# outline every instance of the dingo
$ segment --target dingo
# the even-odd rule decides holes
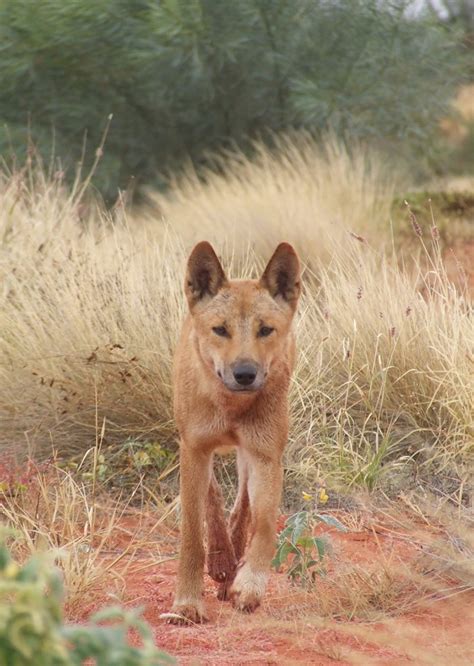
[[[193,250],[188,260],[185,287],[189,310],[175,355],[174,376],[174,411],[180,438],[181,543],[177,590],[172,612],[163,615],[172,623],[206,622],[202,599],[204,562],[203,527],[207,522],[208,572],[220,584],[219,599],[231,599],[235,608],[252,613],[259,605],[264,593],[275,542],[276,523],[282,483],[282,454],[287,440],[288,424],[287,392],[294,363],[295,347],[291,326],[300,293],[300,269],[297,254],[288,243],[280,243],[259,280],[229,281],[211,245],[202,241]],[[229,445],[236,447],[239,482],[238,495],[230,517],[230,535],[226,526],[221,491],[212,471],[214,450]],[[247,548],[247,531],[250,526],[250,542]]]

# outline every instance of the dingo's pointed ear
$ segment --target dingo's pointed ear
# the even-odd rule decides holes
[[[300,265],[298,257],[294,249],[290,244],[284,242],[279,244],[267,265],[263,274],[260,280],[260,284],[268,290],[274,299],[281,298],[295,310],[300,293]]]
[[[217,256],[210,243],[206,241],[202,241],[195,246],[188,259],[185,286],[185,291],[188,301],[190,309],[198,302],[202,299],[215,296],[220,289],[227,283],[227,279]]]

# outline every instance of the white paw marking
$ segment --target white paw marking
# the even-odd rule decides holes
[[[248,605],[256,607],[260,602],[265,592],[268,576],[268,572],[263,572],[253,571],[248,563],[245,563],[238,571],[230,591],[230,595],[235,597],[235,605],[242,609]]]

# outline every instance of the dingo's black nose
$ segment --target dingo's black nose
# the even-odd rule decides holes
[[[233,370],[233,375],[235,380],[239,385],[246,386],[250,386],[254,381],[257,375],[257,368],[254,364],[248,363],[242,363],[235,366]]]

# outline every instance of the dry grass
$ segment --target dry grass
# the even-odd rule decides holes
[[[49,178],[34,169],[0,177],[0,328],[1,332],[0,403],[3,425],[0,440],[1,447],[55,449],[60,453],[91,448],[103,423],[104,446],[133,437],[174,447],[174,430],[170,405],[170,375],[172,351],[183,314],[182,276],[187,252],[194,241],[206,237],[214,241],[236,276],[256,274],[278,240],[285,238],[296,243],[306,263],[305,290],[297,326],[300,355],[291,397],[293,423],[287,455],[288,500],[323,477],[332,483],[403,486],[414,471],[449,469],[455,479],[455,490],[468,481],[468,462],[472,454],[473,330],[467,296],[454,289],[446,275],[435,238],[424,251],[429,270],[411,264],[410,270],[381,248],[390,228],[389,211],[393,190],[381,165],[360,149],[350,154],[331,140],[321,154],[306,140],[281,142],[278,158],[261,148],[255,163],[234,155],[222,175],[209,175],[204,183],[191,174],[173,185],[166,195],[151,194],[151,203],[142,211],[130,213],[121,205],[109,214],[65,191],[60,174]]]
[[[110,546],[111,538],[126,508],[125,504],[104,508],[92,490],[56,466],[52,465],[42,469],[30,470],[31,474],[27,487],[13,486],[0,495],[0,520],[13,531],[11,549],[22,562],[35,552],[52,553],[63,572],[70,609],[84,601],[84,595],[92,596],[109,584],[109,590],[120,588],[119,562],[132,553],[127,549],[106,558]]]
[[[310,300],[302,316],[303,340],[294,390],[295,422],[289,453],[296,475],[303,474],[315,448],[324,460],[333,459],[333,468],[338,468],[346,484],[361,483],[373,489],[383,472],[393,475],[398,465],[406,471],[409,460],[421,466],[433,460],[442,466],[452,459],[467,460],[472,447],[472,358],[469,348],[472,331],[468,305],[447,279],[436,242],[427,273],[418,271],[414,277],[363,244],[334,258],[331,266],[321,272],[319,297]]]
[[[377,621],[377,625],[361,623],[356,626],[352,623],[337,626],[346,636],[355,637],[379,649],[388,651],[402,659],[418,664],[470,664],[474,656],[472,641],[465,639],[474,619],[472,608],[472,597],[474,590],[474,544],[472,526],[472,514],[463,511],[461,518],[452,506],[433,497],[426,497],[411,504],[413,511],[411,519],[417,521],[419,538],[412,536],[410,546],[418,550],[419,555],[411,561],[393,563],[388,576],[384,566],[375,567],[369,585],[361,586],[356,579],[354,587],[343,589],[335,606],[338,611],[354,607],[354,616]],[[349,651],[345,657],[353,664],[374,664],[379,662],[355,651]],[[421,517],[425,523],[424,531],[418,524]],[[403,522],[402,529],[407,530],[409,518]],[[330,582],[337,587],[337,575],[335,581]]]
[[[70,473],[52,460],[40,465],[30,460],[19,468],[9,461],[9,477],[0,488],[0,525],[7,530],[9,547],[16,558],[23,562],[36,553],[48,554],[56,563],[62,572],[67,593],[67,606],[69,617],[84,611],[84,606],[103,601],[106,596],[115,600],[122,595],[128,571],[140,569],[140,552],[147,552],[147,567],[161,563],[159,536],[155,532],[158,526],[163,533],[163,523],[174,506],[166,508],[142,501],[138,506],[134,500],[140,497],[142,488],[138,486],[125,497],[109,497],[99,480],[100,449],[95,447],[85,454],[93,460],[91,474]]]
[[[0,321],[2,333],[1,352],[6,361],[0,370],[0,401],[4,418],[3,445],[25,446],[51,442],[60,452],[77,448],[84,451],[94,444],[98,427],[106,418],[106,437],[123,440],[131,434],[170,439],[173,431],[170,408],[170,370],[172,350],[183,310],[181,285],[176,268],[184,263],[184,253],[177,242],[163,239],[158,246],[152,226],[131,231],[123,217],[113,228],[109,217],[98,209],[90,208],[88,221],[81,218],[81,204],[66,197],[59,182],[50,183],[39,177],[30,188],[20,175],[3,181],[2,229],[5,229],[0,262],[1,283],[3,288]],[[22,193],[19,199],[15,194],[19,189]]]
[[[167,193],[149,192],[149,208],[143,211],[144,218],[155,221],[158,213],[188,247],[205,237],[232,256],[246,256],[250,246],[260,259],[267,258],[283,237],[296,246],[304,262],[313,265],[329,260],[338,246],[347,242],[347,233],[369,234],[374,241],[386,236],[390,207],[396,187],[402,179],[374,154],[361,147],[354,147],[350,152],[334,138],[329,138],[319,150],[307,135],[299,135],[277,139],[275,152],[256,144],[252,161],[236,153],[216,160],[216,169],[200,178],[190,167],[182,177],[170,179]]]

